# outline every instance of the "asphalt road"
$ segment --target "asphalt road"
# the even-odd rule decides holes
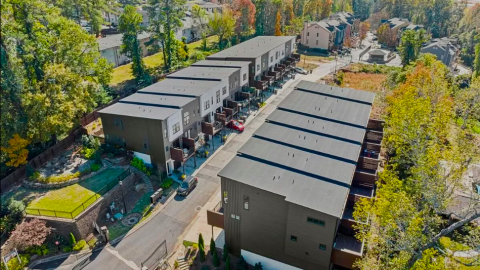
[[[177,241],[181,239],[182,235],[201,209],[220,186],[220,180],[217,174],[236,154],[237,150],[246,142],[282,100],[292,91],[294,86],[301,80],[315,81],[328,74],[335,65],[334,61],[333,63],[324,64],[314,70],[313,74],[305,75],[297,74],[296,79],[286,84],[285,89],[253,119],[247,124],[243,133],[237,134],[196,174],[199,182],[195,190],[186,197],[177,196],[149,221],[136,231],[113,246],[108,246],[90,256],[91,262],[83,269],[87,270],[106,269],[122,270],[141,269],[141,265],[164,240],[166,240],[168,254],[172,252]],[[71,269],[74,264],[68,259],[62,262],[56,261],[39,265],[34,269]]]

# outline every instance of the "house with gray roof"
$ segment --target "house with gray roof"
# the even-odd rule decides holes
[[[373,198],[374,186],[382,133],[381,128],[375,127],[369,118],[375,93],[331,86],[302,80],[239,150],[237,154],[219,173],[221,180],[221,206],[207,212],[208,224],[222,228],[225,232],[225,242],[229,251],[238,256],[242,255],[251,264],[261,262],[265,269],[305,269],[309,270],[352,269],[354,261],[363,255],[363,244],[354,238],[354,220],[352,216],[354,204],[360,198]]]
[[[452,40],[448,38],[441,38],[439,39],[435,39],[421,49],[421,53],[428,53],[436,55],[437,59],[441,61],[448,67],[452,67],[456,60],[460,51],[460,48],[454,44],[456,40]]]
[[[102,57],[106,58],[110,63],[114,64],[114,67],[120,66],[126,64],[130,61],[129,57],[121,52],[120,48],[122,44],[122,40],[123,34],[116,34],[96,39],[99,46],[99,51]],[[146,44],[150,39],[150,33],[143,32],[137,37],[140,42],[140,46],[142,50],[142,53],[144,57],[149,55]]]

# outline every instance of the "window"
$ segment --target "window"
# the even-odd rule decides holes
[[[222,88],[222,95],[225,95],[227,92],[227,87],[226,86]]]
[[[278,50],[275,54],[275,58],[277,61],[278,58],[278,54],[279,56]]]
[[[291,239],[290,237],[291,241],[296,242],[297,242],[297,236],[291,235]]]
[[[247,74],[245,74],[247,73],[243,74],[243,80],[246,80],[247,78]]]
[[[251,73],[254,74],[255,72],[255,68],[256,67],[252,66]]]
[[[147,143],[144,143],[144,149],[147,149]]]
[[[164,137],[167,138],[167,129],[164,129]]]
[[[114,124],[116,126],[118,126],[118,123],[115,119]]]
[[[177,123],[173,125],[173,134],[175,134],[180,131],[180,123]]]
[[[284,56],[284,51],[282,51],[282,56]]]
[[[219,89],[216,93],[216,102],[219,103],[220,101],[220,91]]]
[[[169,150],[169,146],[166,146],[165,149],[167,153]]]
[[[264,60],[262,60],[262,67],[263,69],[266,65],[266,61]]]
[[[257,71],[261,70],[260,69],[260,65],[257,64]]]
[[[196,116],[195,110],[193,110],[193,118],[197,117]]]
[[[189,122],[189,112],[185,112],[184,115],[184,124],[185,126],[189,124],[190,120]]]
[[[270,62],[273,62],[273,56],[271,56]]]
[[[208,99],[206,102],[205,100],[204,106],[204,110],[206,110],[210,108],[210,102]]]
[[[243,199],[244,203],[244,208],[245,210],[249,210],[249,198],[248,196],[244,196],[244,201]]]
[[[317,37],[319,37],[319,33],[317,33]]]
[[[326,245],[320,244],[319,247],[320,250],[326,250]]]
[[[318,40],[316,40],[316,45],[318,45]]]
[[[307,220],[307,222],[321,226],[325,226],[325,222],[314,218],[308,217]]]
[[[309,32],[307,32],[307,36],[309,36]]]
[[[212,95],[211,100],[211,104],[213,105],[214,104],[213,100],[214,102],[213,97]]]
[[[308,38],[306,41],[306,44],[308,44]]]

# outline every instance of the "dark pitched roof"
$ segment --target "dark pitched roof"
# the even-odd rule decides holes
[[[140,93],[147,93],[159,95],[174,96],[194,97],[198,97],[212,89],[214,87],[221,83],[217,81],[187,80],[181,79],[170,79],[166,79],[161,81],[142,89],[137,92]]]
[[[196,80],[201,80],[220,81],[226,78],[235,72],[239,70],[239,68],[215,67],[207,67],[191,66],[186,68],[185,68],[169,75],[167,75],[167,78],[181,79]]]
[[[232,58],[256,58],[285,43],[294,39],[294,36],[259,36],[214,54],[207,57],[207,59]]]
[[[374,96],[374,93],[302,81],[296,87],[267,119],[265,123],[256,131],[251,139],[238,151],[238,154],[218,175],[283,196],[287,201],[337,217],[341,219],[345,202],[348,194],[365,133]]]

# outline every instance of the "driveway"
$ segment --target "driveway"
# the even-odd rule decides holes
[[[141,265],[164,240],[166,240],[168,253],[172,252],[177,242],[182,239],[182,235],[201,209],[215,193],[220,186],[220,179],[217,174],[236,154],[237,150],[246,142],[278,105],[293,89],[300,80],[316,81],[320,78],[328,74],[335,65],[335,62],[322,65],[314,70],[312,74],[306,75],[297,74],[296,79],[287,83],[279,95],[270,97],[267,104],[260,113],[247,122],[244,132],[236,135],[231,139],[200,169],[195,174],[198,178],[198,185],[195,190],[186,197],[174,197],[167,205],[140,228],[114,245],[109,245],[96,254],[91,256],[92,261],[83,269],[108,269],[123,270],[140,269]],[[72,265],[54,265],[43,264],[35,267],[35,269],[53,269],[57,268],[70,269]]]

